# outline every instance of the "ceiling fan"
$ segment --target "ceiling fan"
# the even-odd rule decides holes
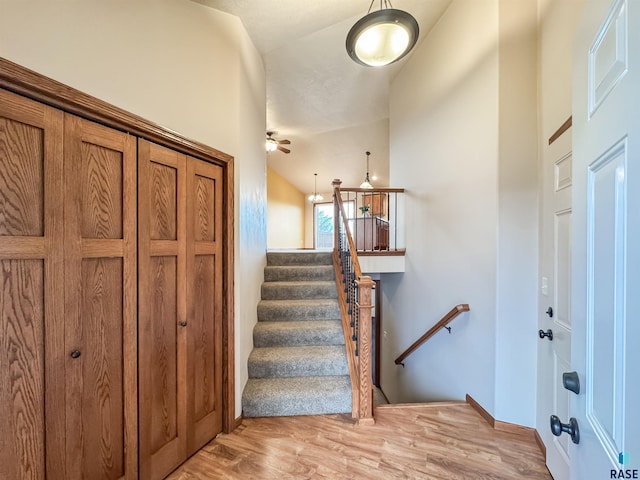
[[[288,145],[292,142],[286,139],[280,140],[276,140],[273,136],[275,132],[267,131],[266,146],[266,151],[270,152],[278,150],[286,154],[290,153],[290,149],[282,146],[283,145]]]

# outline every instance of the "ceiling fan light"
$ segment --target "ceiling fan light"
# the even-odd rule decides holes
[[[276,150],[278,146],[278,144],[276,140],[270,137],[266,139],[265,147],[267,152],[272,152]]]
[[[347,52],[353,60],[362,65],[369,66],[384,66],[403,58],[416,44],[419,34],[419,27],[414,17],[408,13],[401,10],[389,8],[370,13],[356,22],[347,35],[346,44]]]

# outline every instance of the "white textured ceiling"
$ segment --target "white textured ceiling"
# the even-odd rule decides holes
[[[344,186],[357,186],[364,180],[366,151],[371,151],[370,173],[379,179],[372,182],[375,186],[388,186],[388,102],[389,82],[410,56],[393,65],[380,68],[364,67],[353,62],[346,53],[345,40],[350,27],[367,12],[371,0],[194,0],[199,3],[237,16],[241,19],[256,48],[263,55],[267,77],[267,129],[277,132],[276,138],[288,138],[291,142],[289,155],[277,151],[268,155],[268,165],[306,194],[313,191],[314,173],[318,173],[318,191],[329,192],[332,179],[341,178]],[[393,6],[411,13],[419,22],[421,41],[447,8],[452,0],[394,0]],[[373,9],[379,9],[379,1],[375,0]]]

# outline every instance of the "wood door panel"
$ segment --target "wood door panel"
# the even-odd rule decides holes
[[[184,280],[186,269],[185,247],[186,243],[184,195],[185,169],[185,156],[143,140],[139,140],[138,185],[138,208],[140,213],[138,231],[140,297],[139,312],[140,431],[140,479],[162,479],[186,458],[186,406],[184,380],[186,373],[185,349],[186,331],[180,324],[186,321],[186,285]]]
[[[45,385],[44,340],[45,329],[44,318],[44,265],[42,260],[2,260],[0,264],[0,369],[2,375],[0,385],[0,479],[45,479],[45,419],[44,390]]]
[[[44,220],[43,215],[44,201],[44,134],[43,129],[29,125],[7,118],[0,118],[0,236],[44,236]]]
[[[215,207],[216,191],[216,186],[215,179],[205,177],[200,175],[196,175],[194,180],[195,184],[194,186],[195,190],[194,195],[195,218],[193,236],[195,241],[215,241],[216,233],[215,229],[216,215]]]
[[[195,258],[194,273],[193,277],[194,287],[192,300],[194,313],[190,320],[189,335],[191,340],[190,349],[193,356],[193,366],[190,370],[194,387],[194,420],[197,422],[216,409],[220,403],[221,382],[217,370],[220,364],[216,362],[219,353],[216,338],[221,333],[216,331],[216,324],[214,320],[216,315],[215,303],[217,299],[215,293],[215,257],[200,255]]]
[[[67,470],[66,479],[116,479],[137,477],[137,414],[136,235],[136,154],[135,139],[126,134],[67,114],[65,118],[65,294],[67,397],[66,440]],[[75,350],[81,354],[76,359],[70,355]]]
[[[160,164],[155,162],[151,162],[150,167],[151,182],[150,183],[150,192],[151,198],[149,203],[150,229],[151,229],[150,236],[152,240],[177,240],[177,171],[175,167]]]
[[[64,453],[64,417],[59,412],[64,410],[64,362],[59,361],[63,354],[64,329],[60,322],[64,315],[63,275],[62,180],[63,152],[63,113],[57,110],[0,89],[0,373],[0,477],[4,480],[45,479],[45,474],[50,478],[65,478]]]
[[[145,409],[150,412],[151,432],[151,453],[156,453],[166,444],[177,438],[178,434],[177,417],[178,410],[176,385],[178,368],[177,344],[177,327],[178,323],[177,300],[177,259],[173,257],[152,257],[151,262],[151,299],[150,306],[151,330],[148,335],[154,340],[151,349],[151,362],[148,374],[150,378],[150,404],[145,404]]]
[[[87,239],[122,239],[122,215],[123,207],[122,203],[123,195],[123,153],[98,145],[82,142],[81,162],[79,166],[81,180],[82,192],[80,217],[81,221],[81,237]]]
[[[221,168],[190,157],[187,160],[187,230],[189,234],[187,241],[187,261],[188,309],[187,316],[189,320],[188,337],[188,372],[187,389],[190,407],[188,420],[189,440],[188,451],[191,455],[222,430],[222,279],[222,243],[218,239],[222,224],[222,204],[215,188],[221,184]]]
[[[82,432],[71,433],[81,436],[82,466],[82,478],[92,478],[117,479],[123,477],[125,472],[124,455],[124,390],[123,321],[125,317],[123,309],[123,264],[120,258],[86,259],[82,261],[82,305],[80,315],[82,322],[82,356],[75,361],[82,360],[81,418]]]

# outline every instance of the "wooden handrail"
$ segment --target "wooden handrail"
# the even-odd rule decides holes
[[[356,248],[355,243],[347,222],[345,222],[345,229],[347,237],[348,244],[350,252],[353,252],[352,257],[354,267],[354,271],[356,278],[360,278],[362,274],[358,259],[356,252]],[[340,218],[347,219],[346,211],[343,204],[342,199],[339,195],[335,195],[336,203],[339,209],[340,213]],[[336,244],[335,249],[337,249],[337,242]],[[334,187],[336,181],[334,179]],[[339,189],[339,183],[338,186]]]
[[[408,348],[395,360],[395,364],[404,366],[403,361],[405,359],[431,337],[440,329],[445,327],[455,318],[461,313],[464,312],[469,311],[470,309],[468,304],[459,304],[442,317],[441,319],[422,336]]]
[[[340,193],[340,180],[333,181],[334,193],[334,232],[334,266],[338,287],[338,296],[341,313],[351,381],[352,403],[352,417],[361,425],[369,425],[375,423],[373,416],[373,388],[371,362],[372,316],[372,290],[374,283],[370,277],[362,275],[353,238],[350,231],[347,217]]]
[[[339,189],[343,192],[351,192],[374,193],[404,193],[406,189],[402,188],[394,188],[382,187],[366,188],[346,187],[342,187]]]

